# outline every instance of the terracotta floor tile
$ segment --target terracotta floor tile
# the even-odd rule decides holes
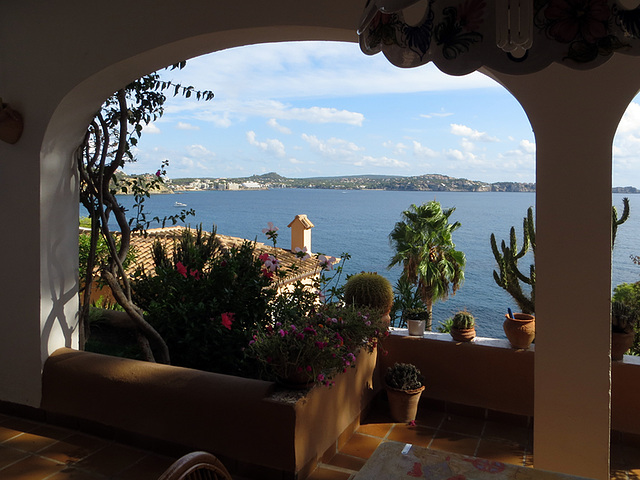
[[[0,444],[23,433],[23,431],[16,429],[10,428],[0,425]]]
[[[14,480],[42,480],[65,468],[65,466],[60,464],[34,455],[30,455],[22,460],[7,467],[0,471],[0,478]]]
[[[445,416],[445,412],[436,411],[424,408],[425,409],[419,409],[417,415],[416,422],[420,425],[436,428],[440,427],[441,424]]]
[[[393,425],[393,423],[370,423],[360,425],[356,432],[367,435],[383,438],[386,436]]]
[[[104,474],[107,476],[112,476],[130,467],[144,456],[142,452],[134,449],[115,444],[110,444],[85,458],[77,463],[76,466],[81,469]]]
[[[636,480],[640,479],[640,469],[631,469],[627,471],[629,480]]]
[[[525,453],[524,449],[519,447],[514,444],[509,444],[502,442],[498,442],[485,439],[481,439],[477,451],[476,455],[481,458],[520,466],[524,466],[524,461]]]
[[[176,459],[152,454],[148,454],[137,463],[118,474],[118,480],[157,480],[158,478]]]
[[[611,468],[610,473],[610,479],[613,480],[627,480],[627,474],[626,470],[618,470]]]
[[[320,466],[306,479],[309,480],[349,480],[352,476],[352,474],[335,470],[328,468]]]
[[[340,453],[366,459],[370,457],[373,452],[382,441],[378,438],[377,438],[355,433],[342,449]]]
[[[29,452],[36,452],[57,442],[57,440],[44,436],[37,435],[33,433],[23,433],[23,434],[12,438],[4,442],[3,445]]]
[[[49,446],[38,452],[39,455],[62,463],[69,464],[75,463],[81,460],[100,449],[107,446],[108,442],[94,437],[82,434],[74,434]]]
[[[411,443],[411,444],[423,447],[428,447],[436,432],[436,430],[432,428],[420,426],[413,426],[402,424],[396,424],[387,437],[388,440],[404,443]]]
[[[28,453],[4,446],[0,446],[0,469],[1,469],[19,460],[28,456]],[[2,476],[0,473],[0,479]]]
[[[338,453],[328,462],[330,465],[347,469],[355,471],[359,471],[365,463],[366,459],[351,456],[340,453]]]
[[[103,475],[81,470],[72,467],[68,467],[53,476],[46,479],[47,480],[104,480],[105,478]]]
[[[533,435],[533,430],[524,427],[491,421],[486,421],[482,434],[482,438],[498,441],[508,442],[508,443],[520,445],[526,448],[532,445]]]
[[[458,453],[463,455],[474,456],[477,447],[479,442],[479,438],[461,435],[453,433],[438,431],[431,443],[429,448],[437,450],[445,451],[454,453]]]
[[[20,431],[23,432],[29,432],[40,426],[40,424],[31,421],[18,418],[14,417],[10,417],[2,423],[2,427]]]
[[[458,434],[480,436],[483,430],[484,420],[477,418],[467,417],[456,415],[446,415],[439,429],[449,432]]]
[[[37,435],[47,437],[57,440],[62,440],[68,437],[74,433],[73,431],[62,428],[44,424],[43,424],[28,432]]]

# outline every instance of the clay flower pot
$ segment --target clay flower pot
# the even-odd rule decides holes
[[[507,313],[505,316],[506,318],[503,324],[503,328],[508,339],[512,346],[517,349],[527,349],[533,341],[535,337],[535,317],[532,315],[521,313],[514,313],[512,319]]]
[[[632,347],[635,336],[635,332],[628,333],[624,333],[612,332],[611,349],[611,357],[612,361],[619,361],[623,360],[624,354]]]
[[[416,419],[418,406],[421,394],[425,388],[424,385],[414,390],[401,390],[389,387],[388,385],[385,385],[387,393],[391,415],[395,422],[400,423],[407,423]]]
[[[473,340],[476,336],[476,332],[475,328],[461,329],[453,327],[452,326],[450,334],[454,341],[461,342],[469,342]]]
[[[425,327],[426,321],[424,320],[417,320],[409,319],[407,320],[408,334],[411,336],[420,336],[420,337],[424,336],[425,331]]]

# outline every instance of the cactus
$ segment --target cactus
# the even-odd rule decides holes
[[[368,272],[362,272],[348,278],[345,284],[344,291],[344,300],[347,305],[367,306],[387,312],[391,309],[394,299],[393,289],[389,281],[384,277],[376,273]]]
[[[612,332],[621,333],[633,333],[638,327],[639,320],[638,313],[635,309],[624,303],[619,301],[613,301],[611,306],[612,310]]]
[[[523,313],[533,314],[535,310],[535,257],[536,241],[535,224],[533,216],[533,207],[529,207],[527,214],[523,221],[523,243],[522,248],[518,250],[515,228],[510,229],[510,243],[508,247],[503,239],[501,243],[502,254],[498,249],[495,236],[491,233],[491,247],[499,269],[499,273],[494,270],[493,275],[495,282],[512,296]],[[533,262],[530,266],[528,276],[524,275],[518,268],[518,260],[525,256],[530,248],[533,253]],[[521,282],[531,286],[530,296],[526,295],[522,289]]]
[[[534,314],[535,310],[535,266],[536,232],[533,214],[533,207],[529,207],[527,214],[523,221],[523,247],[518,251],[516,236],[514,226],[510,231],[510,244],[508,248],[502,240],[501,245],[502,254],[498,250],[495,235],[491,233],[491,246],[494,256],[499,267],[500,273],[493,271],[494,281],[512,296],[523,313]],[[618,227],[627,221],[630,213],[629,200],[626,196],[623,200],[623,212],[619,218],[616,206],[612,206],[612,220],[611,224],[612,232],[611,248],[613,249]],[[518,268],[517,261],[527,253],[530,248],[533,253],[533,262],[529,268],[529,276],[524,275]],[[528,297],[522,290],[520,282],[531,286],[531,293]]]
[[[617,231],[618,226],[626,222],[629,217],[630,208],[629,207],[629,200],[626,196],[622,199],[623,203],[623,212],[620,218],[618,218],[616,206],[612,206],[612,235],[611,246],[613,250],[613,247],[615,242]]]
[[[465,310],[456,313],[452,319],[451,327],[459,329],[469,329],[475,327],[475,319],[473,315],[469,312]]]
[[[419,369],[415,365],[407,363],[395,363],[393,366],[388,368],[385,377],[385,381],[388,386],[400,390],[414,390],[420,388],[423,383],[423,378]]]

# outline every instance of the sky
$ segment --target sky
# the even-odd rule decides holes
[[[212,90],[216,96],[209,102],[168,96],[163,117],[144,128],[142,138],[134,152],[138,161],[125,167],[129,174],[155,172],[165,158],[169,161],[168,178],[200,177],[229,178],[276,172],[290,178],[376,174],[409,176],[428,174],[441,174],[492,183],[502,181],[535,182],[535,140],[531,127],[521,106],[504,88],[479,72],[460,77],[444,75],[433,64],[411,69],[400,69],[390,64],[382,55],[368,56],[362,53],[357,44],[332,42],[293,42],[239,47],[189,59],[184,70],[162,71],[162,78],[201,90]],[[613,186],[640,186],[640,97],[636,97],[620,123],[614,143]]]

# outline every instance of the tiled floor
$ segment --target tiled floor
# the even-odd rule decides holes
[[[349,480],[353,478],[380,443],[390,441],[402,442],[424,447],[523,466],[533,466],[533,455],[532,451],[533,437],[532,427],[521,420],[506,417],[498,419],[482,419],[459,415],[420,409],[415,425],[394,423],[379,409],[366,418],[355,433],[332,459],[325,463],[319,465],[308,480]],[[618,480],[640,480],[640,444],[622,443],[613,438],[611,450],[611,478]]]
[[[72,431],[0,414],[0,480],[104,480],[108,479],[131,480],[156,480],[160,475],[175,459],[158,455]]]
[[[155,480],[175,459],[122,445],[78,432],[0,414],[0,480]],[[377,408],[368,416],[350,439],[340,446],[339,452],[325,463],[320,464],[308,480],[351,480],[381,442],[393,441],[484,458],[491,460],[527,466],[533,466],[531,426],[510,418],[482,419],[421,409],[415,425],[393,423],[387,416],[384,408]],[[627,442],[623,443],[614,437],[611,450],[612,480],[640,480],[640,443]]]

